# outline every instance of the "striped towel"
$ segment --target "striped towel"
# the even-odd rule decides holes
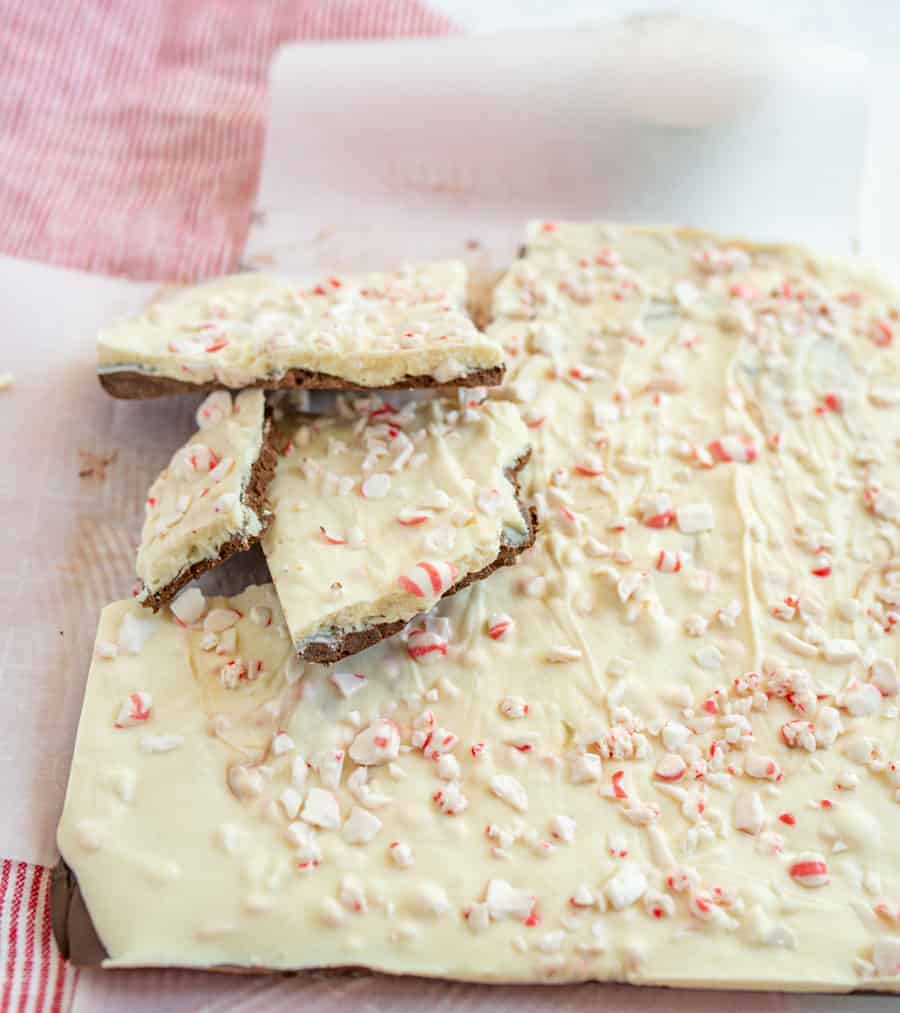
[[[0,60],[4,81],[0,93],[0,253],[60,266],[145,280],[190,281],[236,269],[250,224],[264,142],[267,72],[273,51],[285,42],[441,34],[455,30],[451,23],[416,0],[103,0],[56,4],[23,0],[0,0]],[[0,1012],[40,1013],[71,1009],[80,974],[61,958],[51,934],[49,907],[50,869],[4,859],[0,876]]]
[[[280,44],[301,39],[331,40],[438,34],[454,30],[450,22],[414,0],[89,0],[60,4],[20,0],[0,0],[0,64],[3,68],[0,107],[0,253],[139,280],[192,281],[235,269],[250,225],[264,141],[267,75],[271,56]]]
[[[51,933],[50,910],[50,891],[51,869],[3,859],[0,875],[0,995],[0,1010],[22,1013],[37,1013],[70,1009],[79,971],[61,958]]]

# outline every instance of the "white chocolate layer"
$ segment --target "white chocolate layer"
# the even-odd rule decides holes
[[[503,364],[500,348],[477,330],[465,311],[467,273],[463,263],[450,261],[405,268],[399,272],[329,279],[307,290],[286,278],[261,274],[236,275],[188,288],[152,305],[142,316],[110,326],[97,337],[99,370],[134,370],[196,384],[216,382],[232,388],[281,378],[292,368],[324,373],[362,387],[385,387],[408,377],[430,377],[445,383],[476,371],[498,367]]]
[[[544,514],[536,548],[517,566],[438,604],[423,627],[330,668],[286,664],[291,645],[271,589],[251,589],[235,601],[234,637],[217,656],[202,629],[232,621],[219,600],[193,629],[181,629],[166,614],[145,631],[133,602],[110,605],[102,616],[59,839],[114,964],[246,965],[292,968],[360,964],[388,971],[487,981],[605,980],[726,987],[900,991],[900,899],[897,723],[898,523],[896,294],[875,279],[791,249],[759,248],[691,233],[558,226],[538,236],[497,295],[506,317],[495,324],[517,369],[503,395],[518,403],[534,448],[527,478]]]
[[[503,544],[521,544],[530,535],[512,484],[504,473],[529,453],[528,434],[514,406],[498,402],[464,407],[453,401],[411,401],[399,410],[389,403],[359,401],[357,415],[304,422],[285,434],[287,453],[281,455],[269,495],[275,519],[262,543],[290,630],[299,650],[313,640],[327,640],[380,623],[409,619],[427,610],[457,582],[495,562]]]
[[[234,397],[227,391],[212,392],[196,413],[200,430],[174,454],[168,467],[156,479],[148,493],[146,512],[135,568],[143,586],[137,600],[142,601],[173,582],[181,573],[198,562],[218,558],[223,546],[235,536],[257,537],[262,531],[262,519],[243,499],[262,446],[265,402],[262,390],[246,390]]]

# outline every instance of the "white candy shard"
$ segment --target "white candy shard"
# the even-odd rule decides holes
[[[420,885],[417,907],[422,914],[430,916],[438,916],[446,913],[450,908],[450,901],[445,889],[438,884],[430,881],[426,881]]]
[[[514,809],[520,812],[525,812],[528,808],[528,796],[526,790],[518,780],[510,775],[498,774],[491,778],[489,785],[491,792]]]
[[[571,755],[569,762],[569,777],[573,784],[582,784],[599,781],[602,776],[602,759],[598,754],[584,752]]]
[[[273,737],[272,744],[272,754],[275,756],[281,756],[295,749],[295,743],[291,736],[284,732],[279,732]]]
[[[500,703],[499,706],[500,713],[509,720],[521,719],[527,716],[529,709],[527,702],[523,698],[516,696],[505,697]]]
[[[342,879],[339,890],[339,901],[347,910],[356,913],[364,913],[368,908],[367,895],[363,884],[359,878],[348,874]]]
[[[160,627],[161,621],[158,616],[138,616],[128,611],[124,616],[120,625],[117,642],[118,651],[123,654],[130,655],[138,655],[154,632]]]
[[[876,687],[883,696],[892,697],[900,694],[900,677],[898,677],[897,667],[892,658],[878,658],[870,664],[869,673],[872,684]]]
[[[310,759],[311,766],[316,771],[323,786],[328,789],[336,790],[340,783],[345,755],[344,750],[322,750],[312,755]]]
[[[170,608],[177,620],[185,625],[189,626],[200,620],[206,612],[206,600],[199,588],[189,587],[179,593],[171,603]]]
[[[300,818],[311,825],[324,829],[335,829],[340,826],[340,808],[336,796],[330,791],[318,788],[310,788]]]
[[[492,879],[488,882],[484,902],[491,920],[500,921],[508,919],[523,921],[532,913],[536,900],[536,896],[527,890],[514,887],[504,879]]]
[[[410,847],[407,843],[399,841],[393,841],[389,847],[389,854],[394,864],[401,868],[408,868],[414,864],[414,859],[412,851]]]
[[[333,672],[330,679],[342,697],[347,698],[352,696],[366,685],[367,678],[364,674],[347,672]]]
[[[759,794],[755,792],[744,792],[736,797],[734,805],[734,825],[737,830],[754,836],[760,833],[765,823],[765,814]]]
[[[551,817],[550,824],[550,831],[553,837],[565,843],[569,843],[575,840],[576,826],[576,820],[568,815],[558,814]]]
[[[782,776],[781,768],[774,759],[756,754],[748,754],[744,762],[744,770],[747,775],[753,778],[775,781],[780,780]]]
[[[382,828],[382,823],[380,819],[365,809],[354,806],[351,810],[348,818],[345,822],[342,829],[342,836],[348,843],[356,845],[370,843]]]
[[[847,691],[844,695],[844,705],[850,714],[856,717],[868,716],[878,711],[881,705],[882,697],[878,687],[869,683],[859,684]]]
[[[211,428],[219,424],[233,412],[232,396],[228,391],[218,390],[209,394],[196,411],[196,422],[199,429],[203,430]]]
[[[400,750],[400,730],[396,723],[388,719],[379,719],[360,732],[354,739],[348,752],[352,760],[360,765],[371,766],[387,763],[397,758]]]
[[[302,795],[297,790],[289,786],[284,788],[279,796],[278,800],[288,820],[294,820],[298,815],[302,801]]]
[[[606,885],[605,892],[608,901],[615,910],[621,910],[631,905],[642,897],[648,886],[646,877],[640,866],[631,862],[625,863]]]
[[[433,800],[444,814],[452,816],[464,812],[468,807],[469,801],[456,782],[450,782],[444,787],[440,789],[432,796]]]

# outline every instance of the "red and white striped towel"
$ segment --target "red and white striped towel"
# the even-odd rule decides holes
[[[0,95],[0,253],[66,267],[147,280],[190,281],[236,268],[250,223],[263,149],[268,66],[275,49],[285,42],[442,34],[455,30],[450,21],[415,0],[135,0],[84,0],[63,5],[25,0],[0,0],[0,63],[4,72]],[[0,1012],[39,1013],[71,1008],[79,973],[62,959],[51,935],[49,908],[50,869],[3,859],[0,875]]]
[[[43,1013],[47,1011],[65,1011],[70,1008],[78,978],[78,970],[63,960],[52,937],[50,915],[50,869],[26,863],[3,860],[0,875],[0,987],[0,1010],[21,1013]]]

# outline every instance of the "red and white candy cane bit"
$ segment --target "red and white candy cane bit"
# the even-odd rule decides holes
[[[152,708],[152,697],[150,693],[139,691],[131,694],[123,704],[115,721],[115,728],[127,728],[145,722],[150,719]]]
[[[819,404],[815,410],[817,414],[822,415],[829,413],[842,413],[843,409],[843,403],[840,395],[830,392],[823,395]]]
[[[604,473],[604,466],[600,457],[594,454],[589,453],[585,453],[577,459],[574,467],[574,471],[582,476],[591,477],[596,477]]]
[[[208,345],[206,345],[204,351],[207,353],[214,353],[222,350],[229,346],[229,341],[223,336],[219,336],[212,339]]]
[[[871,322],[869,330],[869,336],[874,344],[879,347],[888,347],[893,343],[894,337],[894,328],[885,319],[877,318]]]
[[[407,592],[416,597],[423,598],[433,595],[440,596],[447,592],[453,585],[456,579],[458,571],[452,563],[441,561],[422,561],[406,574],[401,575],[397,580]]]
[[[334,533],[329,532],[324,526],[320,526],[320,533],[323,541],[331,545],[341,545],[346,544],[346,539]]]
[[[617,770],[612,775],[612,795],[617,799],[627,799],[628,795],[622,783],[625,775],[625,770]]]
[[[815,727],[811,721],[794,720],[781,725],[781,735],[784,742],[789,748],[804,748],[814,752],[816,746],[815,737]]]
[[[501,640],[512,631],[514,624],[513,619],[508,615],[503,613],[493,615],[488,619],[487,634],[493,640]]]
[[[644,525],[650,528],[657,529],[662,529],[668,527],[675,521],[676,515],[673,510],[667,510],[660,513],[648,517],[643,520]]]
[[[621,259],[618,253],[614,250],[604,246],[594,257],[594,263],[611,269],[620,266]]]
[[[676,551],[668,550],[659,550],[656,561],[655,567],[657,571],[665,573],[677,573],[682,569],[683,561],[682,554]]]
[[[367,681],[366,675],[361,673],[344,672],[336,671],[330,676],[330,680],[337,690],[344,698],[348,698],[363,688]]]
[[[206,429],[222,421],[233,412],[233,404],[231,395],[228,391],[218,390],[209,394],[196,411],[196,421],[200,429]]]
[[[399,755],[401,738],[399,726],[391,719],[379,718],[357,734],[349,749],[349,756],[356,763],[363,766],[372,766],[379,765],[392,761]]]
[[[873,905],[873,912],[886,920],[897,923],[900,922],[900,906],[888,901],[880,901]]]
[[[596,371],[587,365],[582,364],[570,366],[567,371],[567,375],[573,379],[588,381],[592,380],[596,376]]]
[[[759,298],[760,294],[759,290],[755,287],[746,283],[734,283],[729,288],[729,295],[733,298],[738,298],[750,301]]]
[[[725,436],[710,442],[707,446],[707,450],[718,463],[751,463],[757,459],[758,453],[756,446],[750,438],[743,435],[737,436]]]
[[[823,856],[816,854],[810,854],[802,856],[789,867],[789,874],[797,882],[804,887],[813,888],[824,886],[828,884],[830,880],[826,861]]]
[[[409,527],[419,525],[428,521],[430,516],[426,511],[407,508],[402,508],[397,515],[397,520],[399,524]]]
[[[438,727],[430,734],[422,747],[423,754],[433,760],[438,760],[443,755],[453,752],[459,742],[458,736],[444,728]]]
[[[783,779],[784,774],[777,762],[772,758],[758,754],[751,753],[745,758],[744,767],[744,772],[749,776],[756,779],[768,780],[777,782]]]
[[[191,448],[186,457],[186,461],[192,471],[210,471],[217,466],[221,459],[214,451],[200,444],[195,444]]]
[[[665,754],[661,759],[657,765],[654,774],[660,780],[670,782],[681,780],[684,776],[688,767],[682,757],[676,754]]]
[[[438,660],[448,654],[448,641],[436,633],[421,627],[410,632],[407,639],[407,652],[410,658],[422,662]]]

